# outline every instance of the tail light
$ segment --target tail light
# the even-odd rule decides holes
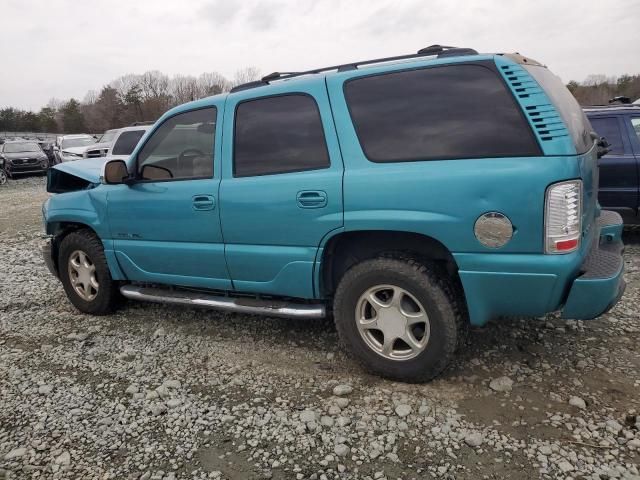
[[[554,254],[569,253],[579,248],[581,235],[582,195],[582,180],[572,180],[554,184],[547,188],[545,200],[545,253]]]

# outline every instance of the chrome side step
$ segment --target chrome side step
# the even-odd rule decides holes
[[[293,318],[324,318],[327,310],[323,304],[300,304],[284,301],[247,298],[238,298],[210,295],[206,293],[182,290],[173,290],[132,285],[125,285],[120,288],[121,295],[129,299],[169,304],[175,304],[209,308],[241,313]]]

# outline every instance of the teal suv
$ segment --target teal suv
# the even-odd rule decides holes
[[[333,317],[344,348],[369,369],[383,376],[406,381],[427,381],[443,371],[460,345],[468,325],[482,326],[494,317],[515,315],[538,316],[559,310],[564,318],[591,319],[611,309],[624,291],[620,216],[598,206],[598,158],[605,150],[580,108],[558,77],[536,61],[516,54],[479,54],[471,49],[431,46],[412,54],[292,73],[275,73],[226,93],[178,106],[160,117],[127,159],[91,159],[59,165],[48,172],[48,192],[56,193],[42,206],[48,241],[44,253],[49,269],[59,278],[71,302],[82,312],[100,315],[111,311],[125,298],[288,317]]]

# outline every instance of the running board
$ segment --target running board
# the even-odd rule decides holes
[[[182,290],[173,290],[131,285],[125,285],[120,288],[121,294],[128,299],[168,304],[175,304],[216,309],[240,313],[253,314],[292,318],[323,318],[326,314],[325,306],[321,304],[309,304],[252,298],[216,296],[205,293]]]

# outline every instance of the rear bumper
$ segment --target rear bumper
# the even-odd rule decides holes
[[[483,325],[493,318],[501,316],[541,316],[547,313],[561,310],[563,318],[586,319],[595,318],[614,306],[624,293],[623,267],[622,220],[617,213],[602,211],[598,221],[598,230],[586,240],[584,248],[574,253],[563,255],[521,254],[454,254],[463,286],[472,325]]]
[[[594,241],[591,249],[582,266],[580,275],[574,280],[566,300],[562,313],[562,318],[591,319],[605,313],[613,307],[623,295],[626,285],[623,277],[624,265],[623,256],[624,246],[621,239],[622,225],[622,219],[618,213],[607,211],[602,213],[601,221],[606,220],[606,224],[602,225],[598,241]]]

